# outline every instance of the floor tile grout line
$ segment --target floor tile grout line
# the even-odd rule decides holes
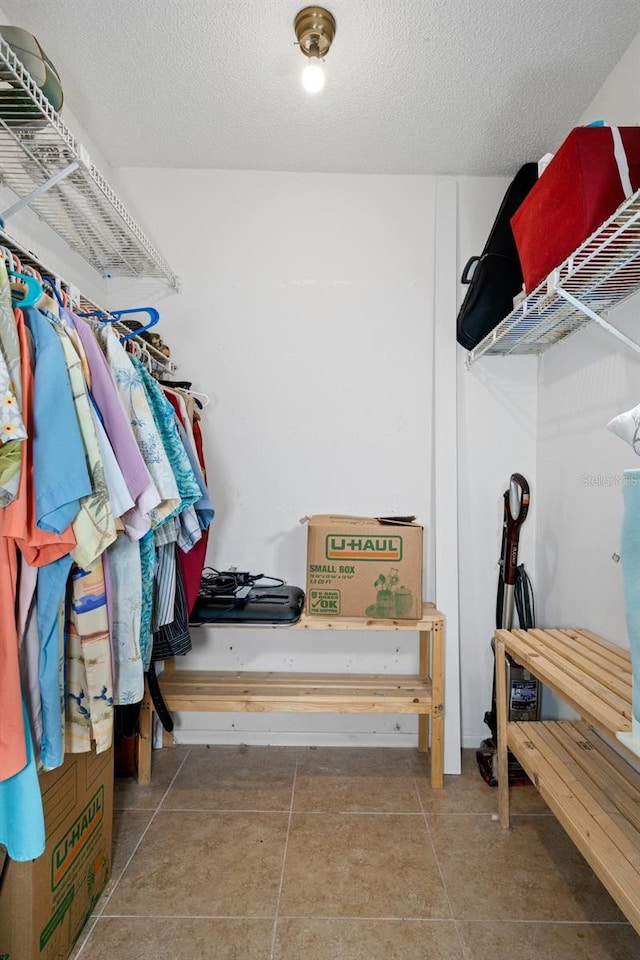
[[[162,813],[187,813],[228,814],[234,813],[243,814],[271,814],[278,815],[288,814],[288,808],[275,809],[235,807],[231,808],[205,807],[165,807]],[[378,816],[411,817],[422,818],[423,812],[419,810],[413,812],[399,811],[381,811],[329,809],[325,810],[311,810],[299,809],[295,811],[296,815],[304,814],[306,816],[369,816],[374,817]],[[128,808],[132,811],[145,812],[139,808]]]
[[[452,917],[425,917],[386,915],[377,916],[347,915],[310,915],[284,914],[280,919],[292,920],[344,922],[358,922],[367,923],[375,921],[424,924],[440,923],[445,924],[453,924],[457,922]],[[91,918],[94,924],[100,919],[127,919],[144,921],[151,920],[226,920],[272,922],[274,918],[270,915],[258,915],[199,914],[104,914],[99,917]],[[540,919],[497,919],[490,920],[469,920],[459,921],[470,925],[487,924],[505,924],[601,927],[632,927],[628,921],[603,921]]]
[[[292,818],[299,761],[296,760],[294,771],[290,805],[286,836],[283,853],[281,873],[277,896],[273,921],[273,930],[270,956],[270,960],[275,960],[276,941],[280,903],[285,873],[287,852]]]
[[[96,926],[98,920],[98,916],[93,916],[85,926],[82,931],[83,937],[81,944],[77,947],[77,952],[74,959],[77,960],[83,952],[86,944]]]
[[[465,947],[456,917],[455,917],[448,889],[444,877],[426,812],[424,806],[420,790],[417,779],[414,778],[414,784],[422,812],[424,823],[442,884],[450,911],[451,918],[454,923],[462,958],[470,959],[469,955]]]
[[[141,843],[149,830],[157,815],[163,802],[170,790],[183,767],[191,752],[189,749],[179,766],[153,812],[147,825],[140,836],[112,889],[109,893],[100,912],[96,917],[96,922],[103,917],[105,909],[110,901],[120,881],[138,850]],[[87,941],[85,940],[76,960],[79,960],[81,954]]]

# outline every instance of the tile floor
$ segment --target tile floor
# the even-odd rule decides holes
[[[255,747],[182,747],[154,754],[153,782],[145,788],[122,778],[116,781],[113,876],[72,957],[76,960],[490,960],[639,960],[640,940],[531,786],[513,789],[513,827],[508,834],[493,819],[497,794],[480,780],[473,751],[465,751],[462,777],[446,777],[443,791],[430,789],[427,759],[413,750]]]

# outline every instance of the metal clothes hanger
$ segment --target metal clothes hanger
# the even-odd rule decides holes
[[[190,381],[182,381],[160,380],[160,382],[164,385],[187,394],[199,401],[198,406],[202,409],[210,403],[210,399],[208,395],[192,389]]]
[[[195,399],[200,401],[202,408],[206,407],[210,402],[210,397],[205,393],[195,391],[191,389],[188,389],[184,391]]]

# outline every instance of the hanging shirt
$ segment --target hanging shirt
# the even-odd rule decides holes
[[[147,668],[151,658],[152,632],[152,620],[154,589],[154,580],[156,561],[156,551],[153,531],[149,531],[139,542],[140,550],[141,570],[142,600],[140,622],[140,649],[144,667]]]
[[[141,454],[162,501],[151,512],[151,521],[153,528],[167,517],[174,514],[181,503],[175,478],[150,408],[141,378],[134,367],[128,354],[108,324],[100,324],[91,326],[111,368],[116,386]]]
[[[38,669],[41,703],[42,729],[40,743],[40,762],[45,769],[54,769],[64,762],[64,704],[60,689],[64,687],[64,652],[60,642],[61,620],[63,615],[66,587],[72,563],[72,556],[68,555],[38,569],[37,579],[36,610],[40,650]]]
[[[161,660],[174,656],[184,655],[190,651],[192,647],[188,621],[188,615],[182,579],[179,565],[176,565],[176,584],[174,608],[174,614],[171,622],[161,627],[154,633],[152,649],[152,657],[154,661]]]
[[[132,539],[139,539],[150,527],[150,512],[160,504],[161,498],[143,458],[126,413],[109,365],[89,324],[80,318],[63,310],[63,316],[73,325],[83,345],[91,371],[91,391],[101,415],[105,430],[123,474],[129,491],[135,505],[124,517],[125,528]]]
[[[113,665],[113,695],[115,704],[133,704],[141,701],[144,693],[144,675],[140,644],[141,613],[142,607],[142,575],[139,543],[131,540],[121,533],[117,539],[108,549],[106,554],[111,586],[112,614],[110,619]]]
[[[201,497],[194,505],[181,513],[179,517],[178,545],[184,554],[189,553],[202,538],[202,531],[207,530],[214,515],[214,511],[197,455],[194,433],[183,396],[177,392],[169,389],[164,386],[163,393],[174,409],[176,426],[201,492]]]
[[[91,747],[91,738],[95,739],[97,754],[111,747],[113,730],[113,692],[111,655],[102,556],[85,569],[74,567],[71,575],[72,595],[69,615],[67,639],[67,711],[66,748],[68,752],[88,752]]]
[[[26,439],[26,431],[19,408],[13,381],[2,353],[0,351],[0,473],[6,481],[19,470],[21,448],[17,444],[16,449],[17,456],[11,453],[13,448],[9,446],[12,441],[21,441]],[[9,467],[15,463],[13,473]]]
[[[89,568],[93,563],[116,538],[116,527],[101,459],[87,390],[80,359],[61,325],[51,317],[53,328],[59,336],[67,366],[79,426],[85,448],[87,464],[93,492],[81,499],[79,511],[72,524],[77,543],[72,553],[73,560],[82,568]]]
[[[22,560],[20,567],[18,581],[17,623],[19,646],[20,671],[22,692],[29,717],[35,752],[38,756],[42,730],[42,715],[39,676],[40,645],[37,625],[35,596],[37,580],[37,568],[32,568]]]
[[[180,421],[177,421],[177,428],[183,442],[190,464],[199,487],[201,496],[194,504],[194,510],[201,530],[205,530],[209,527],[214,515],[214,510],[203,474],[202,473],[195,449],[191,445],[188,435],[181,425]]]
[[[0,608],[2,612],[0,619],[0,781],[11,778],[27,764],[27,749],[21,695],[18,655],[18,636],[13,614],[16,599],[17,553],[14,542],[0,536]]]
[[[22,769],[10,778],[0,782],[0,841],[7,849],[8,856],[15,861],[29,861],[41,856],[45,848],[45,830],[42,799],[26,711],[24,709],[23,714],[27,745],[26,762]]]
[[[20,351],[16,324],[12,308],[10,284],[4,261],[0,265],[0,507],[10,503],[17,495],[22,458],[22,442],[26,437],[26,429],[21,415]]]
[[[40,529],[37,524],[36,484],[47,483],[46,474],[43,479],[42,471],[36,478],[33,464],[34,452],[34,440],[33,417],[35,408],[34,399],[34,378],[32,363],[30,335],[21,311],[17,308],[15,315],[20,347],[23,417],[28,435],[24,448],[23,467],[20,474],[20,482],[16,499],[0,512],[0,536],[10,537],[16,540],[18,546],[28,563],[33,566],[45,565],[69,553],[76,543],[72,528],[68,526],[60,532]],[[55,472],[57,464],[49,464],[49,469]]]
[[[80,509],[80,501],[92,493],[85,453],[63,351],[59,339],[46,316],[34,308],[23,308],[24,322],[31,335],[33,347],[34,377],[32,413],[33,427],[33,482],[36,524],[42,530],[61,535],[75,519]],[[40,715],[33,718],[34,732],[39,733],[37,747],[41,765],[49,770],[61,765],[64,759],[62,718],[63,706],[60,695],[64,667],[60,649],[60,607],[64,597],[71,561],[68,549],[65,554],[39,566],[37,571],[36,618],[39,645],[38,670]]]
[[[25,323],[32,337],[34,353],[33,450],[33,468],[35,481],[36,523],[40,529],[61,533],[75,518],[79,511],[81,498],[91,495],[91,482],[87,468],[84,443],[80,430],[63,350],[59,338],[46,316],[34,308],[24,308],[23,313]]]
[[[154,596],[152,628],[155,632],[160,627],[172,622],[174,616],[176,581],[176,552],[174,543],[168,543],[159,547],[157,551],[157,560],[154,578]]]
[[[209,527],[203,531],[202,539],[187,553],[178,550],[178,559],[181,569],[184,585],[187,609],[189,614],[193,611],[198,595],[202,578],[202,574],[205,564],[208,541]],[[204,481],[207,483],[206,470],[204,456],[202,435],[199,423],[195,420],[192,424],[196,450]]]
[[[195,401],[182,391],[173,389],[164,384],[162,387],[164,394],[174,408],[178,420],[182,425],[186,432],[191,446],[194,451],[196,447],[195,438],[193,430],[193,424],[195,416]]]
[[[175,516],[200,499],[200,489],[194,475],[187,455],[177,430],[173,408],[162,392],[158,384],[140,361],[133,357],[132,362],[142,382],[158,430],[175,478],[180,498],[180,502],[174,513]]]
[[[26,762],[26,745],[23,722],[18,657],[18,633],[14,614],[16,597],[17,565],[17,546],[27,562],[34,566],[47,565],[68,554],[76,543],[70,526],[59,534],[38,529],[35,520],[35,491],[32,465],[33,459],[32,420],[34,384],[29,336],[21,311],[15,310],[15,320],[19,344],[22,411],[27,433],[17,495],[15,499],[0,511],[0,651],[0,781],[21,770]]]
[[[91,409],[98,446],[106,480],[112,512],[115,518],[120,518],[133,507],[134,503],[117,460],[99,416],[92,403]]]

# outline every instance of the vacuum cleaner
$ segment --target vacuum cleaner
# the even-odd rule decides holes
[[[509,488],[503,494],[503,522],[496,609],[496,628],[512,629],[515,610],[521,630],[535,627],[535,611],[532,585],[523,565],[518,564],[520,531],[526,519],[530,504],[530,488],[523,474],[515,473],[510,476]],[[507,701],[510,721],[527,721],[540,719],[541,687],[539,681],[507,656]],[[491,709],[485,713],[484,720],[491,732],[491,737],[482,741],[476,756],[481,775],[490,786],[497,786],[497,751],[496,674],[494,665],[493,689]],[[526,773],[515,758],[508,754],[509,785],[530,783]]]

